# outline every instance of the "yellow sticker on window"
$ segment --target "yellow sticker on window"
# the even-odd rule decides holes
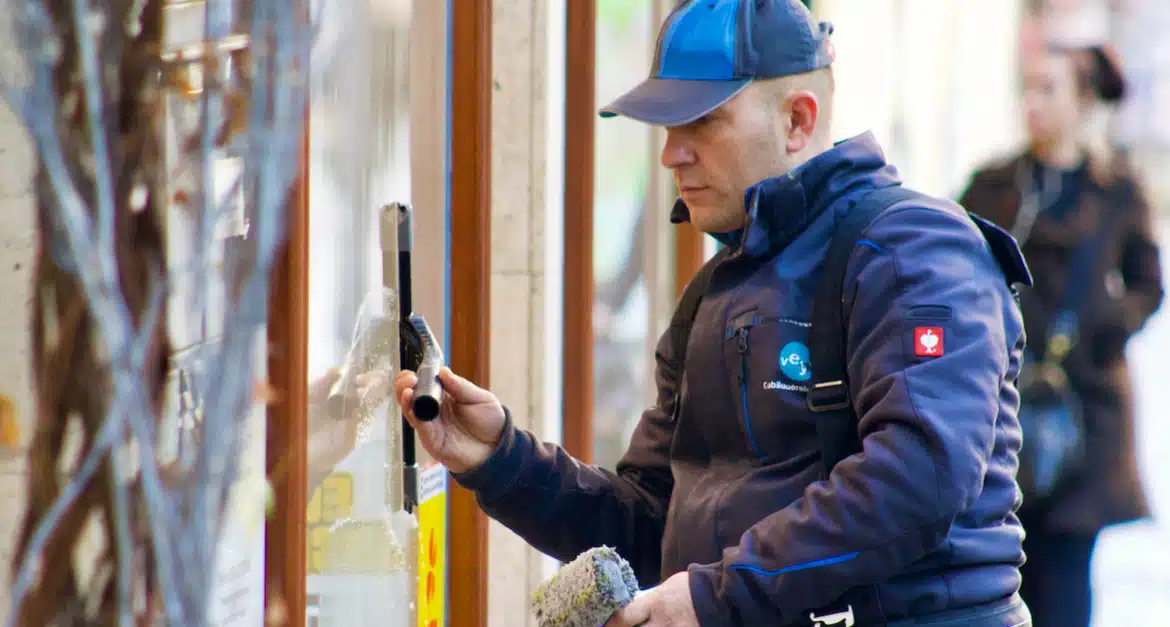
[[[447,495],[446,486],[447,468],[436,464],[419,474],[419,505],[417,509],[420,536],[419,541],[419,557],[417,602],[419,627],[442,627],[446,626],[447,538],[446,532],[447,514],[446,507]]]
[[[353,476],[349,473],[336,472],[330,475],[314,490],[307,509],[307,573],[312,575],[320,574],[326,570],[326,560],[329,553],[330,529],[336,521],[350,517],[353,512],[354,486]]]

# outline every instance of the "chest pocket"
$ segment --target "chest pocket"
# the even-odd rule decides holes
[[[736,401],[739,426],[743,433],[746,452],[759,461],[788,460],[799,463],[800,459],[815,450],[816,434],[812,413],[807,409],[806,397],[812,374],[809,359],[808,337],[810,324],[803,320],[751,310],[732,317],[725,331],[724,353],[728,369],[729,383]]]

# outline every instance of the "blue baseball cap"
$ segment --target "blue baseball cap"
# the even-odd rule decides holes
[[[818,23],[800,0],[681,0],[666,20],[659,34],[653,66],[649,77],[600,111],[602,117],[624,116],[654,125],[677,126],[695,121],[730,100],[754,80],[775,78],[808,72],[831,65],[835,55],[830,36],[834,28],[827,22]]]

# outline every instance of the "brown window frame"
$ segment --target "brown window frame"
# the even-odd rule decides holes
[[[705,256],[703,234],[690,223],[678,224],[675,236],[675,272],[674,276],[676,297],[681,297],[683,290],[705,262]]]
[[[481,387],[489,387],[490,358],[491,180],[492,24],[492,0],[455,0],[451,7],[451,82],[450,158],[451,290],[449,295],[450,327],[450,362],[452,369]],[[449,489],[448,539],[449,626],[486,627],[488,620],[488,523],[473,494],[452,482]]]
[[[592,312],[594,301],[593,249],[594,193],[596,0],[569,1],[566,7],[565,76],[572,78],[565,81],[564,199],[563,352],[562,441],[564,448],[577,459],[589,464],[593,455],[593,341]]]
[[[266,447],[266,469],[274,490],[274,509],[266,524],[265,561],[265,608],[280,601],[289,625],[304,625],[306,609],[306,514],[308,499],[307,457],[308,419],[308,314],[309,296],[308,181],[309,145],[308,118],[306,113],[300,174],[294,183],[288,202],[287,239],[278,257],[273,275],[267,332],[269,345],[268,380],[277,391],[277,401],[268,407]]]

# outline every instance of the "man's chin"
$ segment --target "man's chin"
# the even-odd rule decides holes
[[[713,219],[713,215],[718,210],[704,209],[697,210],[690,208],[690,222],[696,229],[704,233],[709,234],[729,233],[736,230],[742,226],[742,224],[735,224],[725,220]]]
[[[715,226],[712,219],[713,213],[713,209],[698,203],[692,204],[688,202],[689,221],[695,228],[703,232],[710,232],[709,229]]]

